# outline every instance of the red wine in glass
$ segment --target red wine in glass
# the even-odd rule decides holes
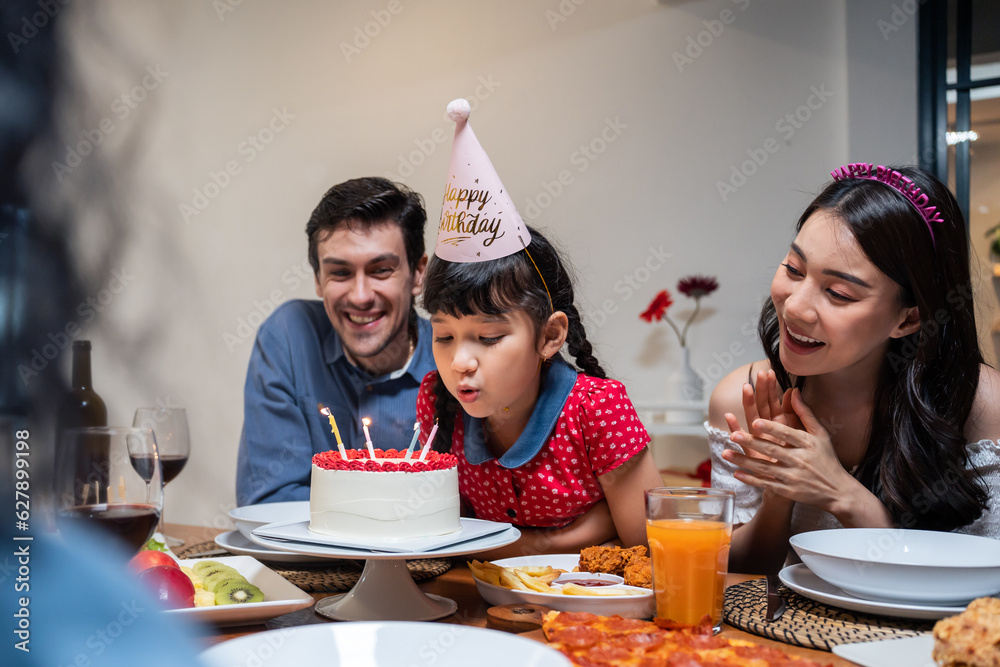
[[[178,406],[161,406],[159,407],[141,407],[136,409],[133,421],[134,426],[152,429],[155,435],[163,477],[164,486],[178,475],[185,466],[190,452],[189,432],[185,408]],[[164,539],[168,546],[180,546],[183,541],[165,534]],[[162,526],[163,516],[161,512],[161,522],[160,531],[164,532]]]
[[[102,503],[94,505],[84,505],[65,508],[59,511],[58,515],[61,520],[70,521],[99,526],[103,530],[115,535],[135,551],[139,550],[154,533],[160,514],[159,508],[154,505],[135,503]]]
[[[56,520],[59,525],[73,524],[114,535],[136,552],[153,534],[162,512],[162,472],[154,435],[150,429],[131,427],[88,427],[67,429],[59,440],[53,488],[57,505]]]
[[[187,455],[179,455],[162,455],[159,457],[162,468],[164,485],[173,480],[181,471],[184,467],[188,459]],[[152,479],[154,461],[151,455],[130,456],[132,464],[136,471],[142,478],[148,482]]]

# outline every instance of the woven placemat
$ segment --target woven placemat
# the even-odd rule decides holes
[[[777,621],[767,622],[763,619],[766,608],[766,579],[759,578],[731,586],[725,591],[724,616],[727,623],[747,632],[797,646],[828,651],[835,645],[915,636],[932,630],[935,621],[896,619],[861,614],[825,605],[800,595],[783,585],[778,590],[786,601],[787,609]]]
[[[363,570],[364,561],[329,559],[316,564],[296,563],[294,567],[286,563],[268,563],[271,569],[296,586],[307,592],[337,592],[349,591],[357,582]],[[407,567],[414,581],[419,582],[439,576],[451,568],[451,560],[443,558],[407,560]],[[179,558],[193,558],[202,553],[220,548],[214,541],[206,541],[179,549],[176,553]]]

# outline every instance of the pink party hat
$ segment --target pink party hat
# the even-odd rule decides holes
[[[449,261],[463,263],[485,261],[510,255],[526,247],[531,241],[530,235],[491,162],[468,123],[470,105],[466,99],[456,99],[447,106],[448,117],[457,122],[435,253],[439,257]]]

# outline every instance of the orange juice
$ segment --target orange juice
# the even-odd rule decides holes
[[[707,613],[713,625],[721,624],[724,586],[731,539],[731,526],[723,522],[699,520],[647,520],[647,532],[652,561],[653,581],[657,617],[673,620],[680,623],[697,625]]]

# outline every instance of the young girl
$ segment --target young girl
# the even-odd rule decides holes
[[[646,544],[643,490],[663,485],[647,446],[649,438],[620,382],[607,379],[588,342],[574,299],[570,278],[554,247],[533,228],[528,249],[485,262],[455,263],[434,256],[428,265],[422,303],[431,316],[434,358],[438,369],[424,377],[416,410],[424,434],[439,420],[434,446],[458,455],[460,492],[467,512],[478,518],[515,524],[523,531],[520,541],[488,555],[493,558],[530,553],[568,553],[618,537],[626,546]],[[565,342],[582,374],[558,354]]]
[[[966,227],[956,200],[942,183],[919,169],[850,165],[834,172],[835,178],[808,207],[797,222],[797,234],[775,276],[759,321],[759,334],[768,359],[738,369],[717,385],[710,400],[710,440],[713,456],[713,486],[735,489],[738,506],[729,567],[734,571],[773,572],[785,561],[790,534],[823,528],[891,526],[972,533],[1000,538],[1000,444],[1000,373],[984,364],[977,339]]]

